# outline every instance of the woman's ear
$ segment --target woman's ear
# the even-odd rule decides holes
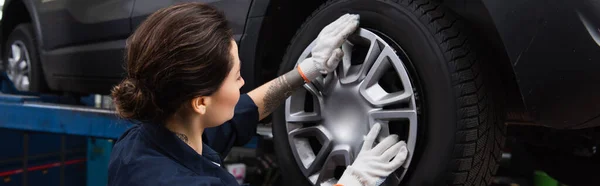
[[[210,98],[202,96],[192,99],[191,105],[193,111],[201,115],[207,114],[206,113],[207,109],[210,102]]]

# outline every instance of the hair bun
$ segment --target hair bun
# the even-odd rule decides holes
[[[159,111],[158,107],[153,104],[153,98],[152,93],[146,90],[141,85],[137,79],[130,78],[126,78],[119,84],[112,89],[111,94],[114,100],[115,107],[117,112],[119,116],[125,119],[136,120],[142,121],[149,118],[148,116],[152,116],[156,115]]]

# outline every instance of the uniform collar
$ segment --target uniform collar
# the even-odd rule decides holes
[[[216,169],[221,168],[221,162],[218,153],[207,145],[203,143],[202,151],[202,155],[198,154],[195,150],[181,140],[171,131],[162,125],[154,124],[140,124],[145,136],[165,154],[189,169],[199,174],[206,174],[206,172],[213,172],[206,169]]]

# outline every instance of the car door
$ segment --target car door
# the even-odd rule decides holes
[[[247,16],[252,0],[137,0],[132,15],[132,28],[135,29],[147,17],[154,12],[159,9],[165,7],[178,3],[187,2],[202,2],[207,3],[216,7],[224,12],[232,28],[236,42],[239,44],[240,39],[243,33],[244,28]]]
[[[42,38],[40,57],[46,81],[51,89],[62,91],[90,93],[107,93],[113,85],[119,81],[123,74],[123,53],[125,46],[125,41],[131,32],[131,25],[130,18],[135,0],[35,0],[37,13],[39,18],[39,25]]]
[[[82,45],[126,38],[131,31],[130,16],[135,0],[43,0],[35,1],[37,5],[43,39],[43,50],[48,51],[75,45]]]

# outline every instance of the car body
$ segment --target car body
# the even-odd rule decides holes
[[[555,0],[513,0],[509,1],[493,0],[441,0],[442,4],[469,22],[482,46],[491,49],[495,59],[487,61],[501,74],[502,83],[501,88],[505,91],[506,123],[544,126],[560,129],[572,129],[600,127],[600,75],[597,71],[600,67],[600,0],[559,1]],[[18,23],[29,22],[33,24],[45,80],[52,91],[105,94],[124,77],[123,60],[125,40],[146,17],[158,9],[179,2],[194,1],[190,0],[173,1],[165,0],[94,0],[88,1],[66,0],[6,0],[3,9],[4,15],[1,23],[2,51],[6,50],[6,37]],[[246,92],[275,77],[286,47],[305,19],[326,1],[322,0],[290,1],[276,0],[196,0],[211,4],[224,11],[229,20],[239,47],[243,76],[247,82],[241,92]]]

